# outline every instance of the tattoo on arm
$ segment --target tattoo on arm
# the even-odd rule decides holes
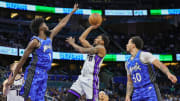
[[[74,43],[72,46],[78,51],[82,53],[87,53],[94,54],[98,52],[98,48],[96,47],[88,48],[84,48]]]
[[[161,63],[159,63],[159,69],[165,74],[167,74],[169,71],[167,67],[163,64]]]
[[[157,59],[153,61],[153,64],[157,67],[165,74],[167,74],[169,71],[168,67],[167,67],[162,63],[158,60]]]
[[[126,96],[129,96],[130,97],[133,91],[133,86],[132,82],[127,82],[127,83]]]

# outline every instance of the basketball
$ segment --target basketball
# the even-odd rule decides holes
[[[94,13],[90,15],[89,18],[89,22],[91,25],[95,25],[103,23],[102,22],[102,16],[101,15],[97,13]]]

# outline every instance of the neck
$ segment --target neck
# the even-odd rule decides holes
[[[45,40],[46,38],[46,34],[45,36],[44,32],[41,31],[38,36],[40,38]]]
[[[140,49],[135,48],[129,53],[133,56],[131,57],[135,57],[139,50]]]

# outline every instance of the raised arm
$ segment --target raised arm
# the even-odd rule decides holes
[[[102,46],[98,46],[89,48],[85,48],[80,46],[75,43],[75,39],[71,37],[70,37],[66,39],[66,43],[67,41],[71,46],[72,44],[72,47],[76,49],[78,51],[82,53],[96,54],[98,54],[98,56],[103,57],[106,55],[106,51],[104,47]]]
[[[39,47],[39,45],[40,45],[38,40],[36,39],[35,39],[30,42],[25,50],[25,51],[18,64],[13,75],[13,76],[9,82],[8,80],[8,85],[9,85],[13,84],[14,80],[20,69],[21,67],[22,69],[22,67],[26,61],[29,56],[35,48]]]
[[[78,4],[75,4],[74,7],[73,11],[69,14],[64,17],[58,24],[56,27],[51,30],[51,33],[50,38],[53,39],[54,35],[55,37],[60,30],[61,32],[61,29],[65,26],[66,26],[67,23],[73,14],[75,11],[76,13],[76,11],[78,8]]]
[[[157,59],[156,59],[151,63],[160,69],[166,76],[167,74],[168,79],[170,79],[172,83],[176,83],[177,81],[177,80],[176,76],[169,72],[169,70],[167,66],[166,66],[161,62]]]
[[[89,33],[94,29],[98,28],[100,25],[94,25],[96,26],[91,26],[86,29],[79,38],[79,40],[83,46],[83,47],[90,48],[93,46],[91,45],[90,44],[86,39]]]

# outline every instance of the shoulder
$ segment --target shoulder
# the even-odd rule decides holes
[[[141,57],[147,57],[152,56],[152,53],[148,52],[146,52],[142,51],[140,54]]]
[[[39,47],[40,45],[40,41],[37,39],[32,39],[29,44],[29,47]]]
[[[97,45],[95,48],[97,49],[99,54],[102,54],[99,56],[104,57],[106,55],[106,51],[105,47],[101,45]]]

